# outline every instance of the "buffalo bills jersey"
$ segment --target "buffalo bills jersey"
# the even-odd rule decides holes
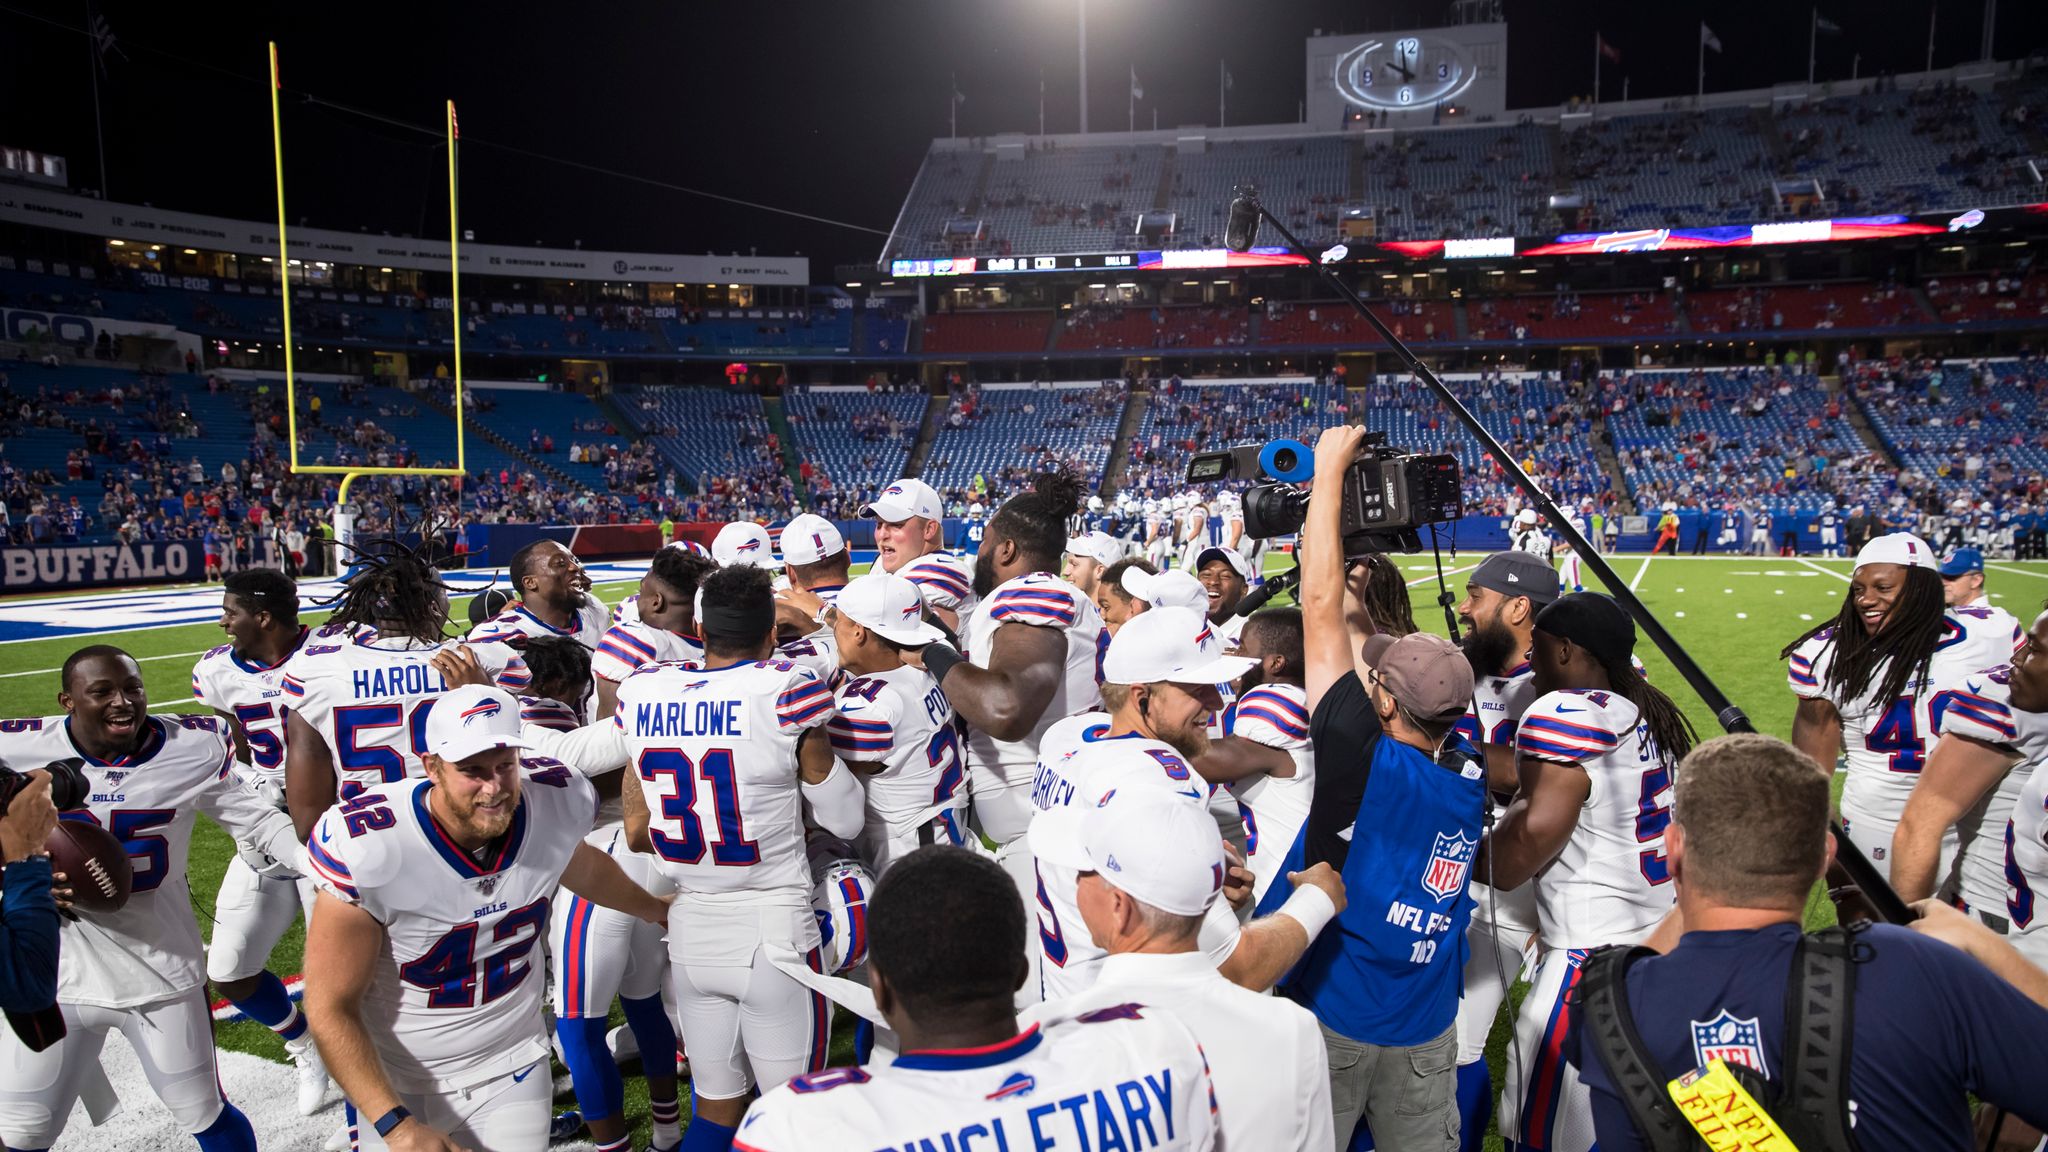
[[[644,667],[622,682],[613,718],[650,813],[650,834],[659,869],[686,895],[720,897],[778,890],[807,904],[812,883],[806,859],[796,745],[805,732],[826,723],[834,713],[831,690],[807,668],[774,659],[701,670],[668,663]]]
[[[1908,683],[1908,694],[1893,700],[1875,700],[1873,691],[1856,700],[1841,699],[1828,685],[1828,673],[1835,650],[1831,628],[1800,645],[1790,658],[1788,673],[1791,690],[1800,698],[1829,700],[1840,714],[1847,771],[1840,804],[1845,818],[1881,827],[1880,840],[1887,842],[1913,789],[1936,734],[1937,724],[1948,693],[1964,689],[1968,679],[1979,671],[2007,663],[2020,638],[2017,624],[2008,614],[1960,606],[1946,610],[1942,636],[1930,660],[1927,676]],[[1873,683],[1884,677],[1883,667],[1873,674]]]
[[[1307,817],[1314,784],[1313,757],[1308,736],[1309,720],[1305,689],[1290,684],[1270,683],[1257,686],[1238,698],[1225,714],[1224,733],[1287,752],[1294,765],[1294,775],[1285,779],[1263,774],[1231,784],[1246,826],[1247,863],[1255,876],[1255,894],[1261,898],[1283,871],[1283,864]]]
[[[1590,777],[1591,791],[1565,847],[1533,879],[1542,940],[1546,948],[1590,948],[1635,937],[1662,918],[1676,902],[1662,841],[1669,818],[1674,761],[1654,745],[1634,703],[1612,692],[1567,690],[1545,694],[1531,705],[1520,723],[1517,747],[1521,757],[1577,765]]]
[[[640,623],[636,612],[632,621],[615,622],[601,637],[591,656],[592,675],[619,684],[635,670],[647,664],[663,662],[702,661],[704,649],[700,637]]]
[[[232,744],[218,716],[186,714],[142,717],[143,738],[137,751],[110,761],[91,756],[73,742],[65,715],[0,721],[0,761],[21,771],[64,758],[81,758],[90,787],[85,806],[62,816],[99,825],[125,844],[133,866],[130,897],[119,911],[102,913],[82,909],[62,926],[57,999],[62,1003],[124,1009],[198,989],[205,981],[203,947],[189,896],[187,861],[196,814],[204,811],[236,838],[287,862],[301,858],[288,818],[232,773]]]
[[[1004,625],[1017,624],[1051,629],[1065,634],[1064,668],[1052,697],[1027,736],[1017,741],[999,740],[981,731],[970,731],[967,749],[973,799],[982,829],[999,843],[1006,843],[1025,832],[1030,806],[1025,796],[1039,759],[1039,739],[1059,719],[1095,708],[1100,701],[1095,676],[1095,649],[1102,622],[1094,604],[1073,585],[1050,573],[1037,571],[1000,584],[966,619],[962,629],[963,655],[978,666],[988,667],[995,635]]]
[[[890,1064],[833,1068],[801,1076],[753,1101],[732,1144],[735,1152],[791,1152],[818,1148],[821,1134],[831,1133],[830,1147],[869,1149],[1049,1149],[1206,1150],[1218,1147],[1218,1116],[1206,1056],[1190,1032],[1167,1014],[1132,1003],[1075,1014],[1050,1009],[1033,1025],[1006,1042],[974,1049],[903,1053]]]
[[[2048,959],[2048,920],[2037,898],[2048,890],[2048,776],[2039,765],[2048,755],[2048,714],[2030,712],[2011,706],[2009,692],[2010,667],[1999,667],[1965,680],[1963,691],[1953,696],[1941,718],[1941,731],[2012,749],[2020,758],[1991,797],[1963,845],[1962,894],[1972,909],[2008,916],[2016,942],[2038,963]]]
[[[897,573],[912,581],[928,606],[953,612],[963,621],[979,602],[973,590],[972,562],[948,553],[934,552],[920,557],[903,566]]]
[[[836,692],[836,713],[826,726],[834,752],[845,762],[880,765],[881,771],[861,776],[866,792],[866,820],[859,852],[878,878],[897,859],[930,842],[957,845],[964,841],[965,765],[954,724],[954,713],[943,691],[924,669],[908,666],[857,677],[841,683]]]
[[[207,651],[194,666],[192,684],[194,699],[216,712],[232,716],[244,731],[250,768],[259,778],[281,787],[284,773],[284,739],[285,707],[282,683],[285,663],[308,641],[309,629],[301,628],[298,641],[284,659],[268,666],[241,658],[230,643]]]
[[[509,829],[480,859],[456,843],[430,814],[431,780],[401,781],[361,792],[323,813],[306,847],[312,876],[321,890],[366,912],[382,926],[385,936],[361,1013],[384,1069],[398,1090],[429,1094],[483,1083],[548,1058],[549,1048],[541,1023],[545,948],[551,905],[563,872],[590,827],[597,799],[589,782],[555,760],[522,756],[521,795]]]
[[[566,628],[558,628],[542,620],[523,603],[513,601],[497,616],[473,628],[466,638],[472,642],[514,643],[527,638],[572,638],[587,649],[596,649],[611,622],[611,611],[596,598],[586,595],[583,605],[577,610],[575,623]]]
[[[346,636],[316,636],[285,665],[282,686],[284,703],[319,733],[330,749],[342,799],[368,788],[424,774],[426,717],[447,684],[430,662],[436,654],[463,641],[421,641],[397,637],[383,638],[365,629]],[[517,695],[529,686],[531,678],[522,659],[507,644],[475,641],[468,645],[497,685]]]

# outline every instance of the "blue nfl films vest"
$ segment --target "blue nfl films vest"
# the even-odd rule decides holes
[[[1384,737],[1373,742],[1372,765],[1342,873],[1348,906],[1324,931],[1283,986],[1283,992],[1310,1009],[1325,1026],[1358,1042],[1384,1046],[1413,1046],[1436,1038],[1453,1024],[1462,991],[1462,974],[1467,955],[1466,929],[1473,903],[1466,889],[1483,828],[1485,782],[1483,769],[1462,736],[1452,746],[1466,765],[1463,771],[1432,762],[1426,753]],[[1260,909],[1262,915],[1283,903],[1290,886],[1274,885]],[[1297,871],[1305,861],[1304,841],[1298,837],[1284,868]]]

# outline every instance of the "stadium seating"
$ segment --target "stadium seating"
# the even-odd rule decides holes
[[[2048,279],[2024,270],[1997,270],[1966,275],[1930,277],[1924,284],[1924,290],[1939,322],[1944,324],[1965,325],[2029,322],[2039,324],[2048,314]]]
[[[927,353],[968,354],[1005,353],[1036,354],[1044,350],[1053,319],[1052,313],[1039,310],[938,313],[925,320],[923,348]]]
[[[1342,207],[1350,199],[1349,178],[1350,157],[1357,143],[1340,137],[1323,136],[1253,141],[1213,140],[1204,151],[1177,155],[1166,203],[1176,215],[1174,234],[1144,248],[1213,248],[1222,246],[1226,209],[1236,187],[1246,183],[1259,187],[1265,206],[1309,243],[1334,235]]]
[[[1058,350],[1157,349],[1223,349],[1243,346],[1249,342],[1249,316],[1243,307],[1107,305],[1092,305],[1068,315],[1057,344]]]
[[[970,396],[954,397],[953,408],[928,451],[921,478],[943,494],[967,492],[977,477],[996,485],[1003,476],[1016,477],[1053,463],[1077,470],[1093,489],[1101,478],[1125,404],[1120,382],[1051,384],[991,385]]]
[[[1259,343],[1263,346],[1336,345],[1381,344],[1379,335],[1346,303],[1331,301],[1294,304],[1270,302],[1260,326]],[[1452,342],[1458,339],[1454,305],[1449,301],[1400,298],[1373,302],[1378,313],[1400,339],[1410,343]]]
[[[1343,389],[1333,378],[1291,377],[1258,382],[1178,380],[1156,383],[1130,447],[1129,459],[1118,489],[1156,497],[1181,491],[1189,455],[1235,444],[1260,444],[1280,437],[1312,442],[1321,429],[1342,419]]]
[[[1693,331],[1702,334],[1839,329],[1870,329],[1928,323],[1929,318],[1907,290],[1895,285],[1862,282],[1842,284],[1703,289],[1687,295],[1686,311]]]
[[[1667,337],[1680,328],[1674,300],[1668,293],[1567,293],[1467,298],[1465,305],[1470,339],[1475,342],[1510,339],[1563,340],[1636,340]]]
[[[804,478],[809,492],[858,499],[903,476],[910,449],[917,439],[928,397],[923,391],[871,392],[863,386],[794,387],[785,394],[784,405],[799,458],[810,466]]]
[[[2048,371],[2037,361],[2002,360],[1973,364],[1952,362],[1938,367],[1878,362],[1860,364],[1851,376],[1856,395],[1873,428],[1907,471],[1934,485],[1945,498],[1964,494],[1978,499],[2048,473]]]

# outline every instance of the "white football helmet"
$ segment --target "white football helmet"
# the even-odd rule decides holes
[[[831,860],[818,869],[818,853],[813,853],[814,871],[818,876],[813,895],[813,910],[818,922],[822,952],[827,974],[842,975],[866,962],[869,943],[867,904],[873,893],[875,880],[864,865],[857,860],[843,857]]]

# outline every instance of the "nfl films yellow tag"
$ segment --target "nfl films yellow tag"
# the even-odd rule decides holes
[[[1798,1152],[1797,1148],[1778,1125],[1733,1076],[1723,1060],[1715,1058],[1706,1067],[1669,1082],[1667,1089],[1685,1118],[1712,1152]]]

